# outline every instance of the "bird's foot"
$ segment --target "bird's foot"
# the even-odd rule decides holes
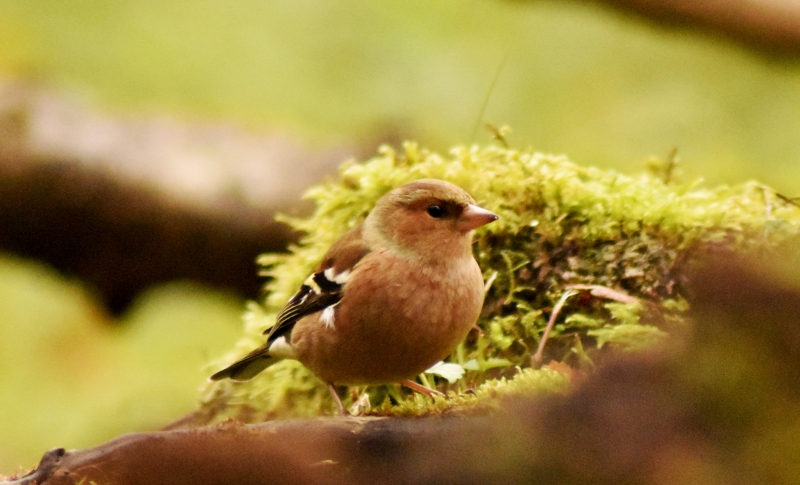
[[[349,412],[346,410],[339,396],[335,386],[331,383],[328,383],[327,387],[333,398],[336,404],[340,415],[345,416],[350,416]]]
[[[400,384],[414,391],[425,395],[430,397],[437,396],[443,396],[444,394],[436,390],[427,387],[414,381],[406,379],[402,381],[401,380]]]

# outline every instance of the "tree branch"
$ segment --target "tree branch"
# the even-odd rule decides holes
[[[762,53],[774,56],[800,56],[800,6],[798,2],[782,0],[764,0],[760,1],[740,0],[591,0],[597,3],[610,6],[618,10],[640,16],[661,25],[690,28],[728,39]]]

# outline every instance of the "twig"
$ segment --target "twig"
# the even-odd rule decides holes
[[[487,92],[482,104],[471,138],[471,143],[474,143],[482,120],[489,102],[490,97],[494,91],[497,82],[511,54],[511,50],[509,49],[500,63],[490,84]]]
[[[567,289],[580,290],[588,290],[592,296],[598,297],[625,303],[635,303],[639,301],[639,299],[608,287],[597,285],[589,285],[577,284],[575,285],[570,285],[566,286]]]
[[[484,294],[487,294],[488,292],[498,275],[498,271],[494,271],[490,277],[488,279],[485,284],[484,289]]]
[[[775,195],[782,200],[797,207],[800,207],[800,197],[788,197],[781,194],[777,192],[774,192]]]
[[[532,362],[537,363],[541,363],[542,359],[542,354],[550,333],[561,310],[568,298],[578,293],[575,291],[570,289],[565,292],[558,301],[553,309],[536,353],[532,358]]]
[[[506,126],[506,125],[498,127],[490,123],[486,123],[486,126],[492,134],[494,139],[498,141],[502,144],[504,148],[508,149],[509,145],[506,139],[506,135],[511,131],[510,127]]]
[[[665,168],[664,179],[664,184],[669,185],[674,171],[678,162],[678,148],[674,147],[669,153],[667,157],[667,164]]]

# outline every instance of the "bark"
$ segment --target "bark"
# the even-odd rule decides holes
[[[784,57],[795,57],[800,55],[800,3],[787,0],[701,0],[591,0],[597,3],[606,5],[626,13],[630,13],[649,20],[657,24],[680,28],[685,28],[707,33],[729,40],[766,55]]]
[[[187,279],[230,290],[249,298],[257,298],[263,282],[258,280],[255,259],[261,253],[282,250],[299,236],[273,218],[277,211],[302,212],[301,191],[329,173],[355,150],[343,146],[313,150],[280,135],[254,135],[231,126],[189,123],[159,118],[127,118],[101,113],[75,99],[36,87],[7,83],[0,87],[0,250],[45,261],[66,274],[78,276],[92,286],[115,314],[122,311],[139,291],[157,282]]]

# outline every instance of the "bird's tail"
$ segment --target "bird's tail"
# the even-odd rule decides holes
[[[238,361],[210,376],[210,381],[216,381],[228,378],[238,381],[245,381],[251,379],[271,365],[283,359],[270,356],[267,344],[254,350]]]

